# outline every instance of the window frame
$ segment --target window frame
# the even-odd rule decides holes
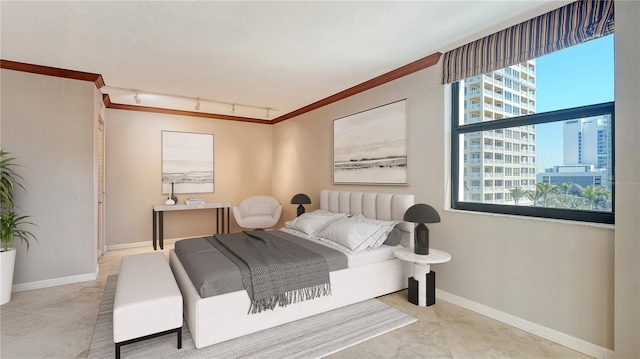
[[[460,124],[460,81],[451,84],[451,197],[451,208],[458,210],[504,214],[599,223],[610,224],[615,224],[615,101],[520,116],[466,124]],[[482,203],[459,200],[460,168],[460,135],[467,133],[549,123],[595,116],[600,115],[611,115],[611,169],[608,175],[611,179],[611,212],[557,208]]]

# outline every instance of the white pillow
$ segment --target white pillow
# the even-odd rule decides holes
[[[305,213],[285,225],[285,228],[289,228],[301,231],[308,235],[312,236],[313,235],[322,229],[328,224],[334,220],[340,218],[345,218],[346,214],[338,213],[334,213],[322,210],[318,210],[309,213]]]
[[[369,224],[375,225],[381,227],[381,230],[375,234],[375,238],[370,243],[368,247],[372,249],[376,249],[385,242],[389,233],[393,230],[398,223],[401,223],[401,221],[391,220],[388,221],[384,220],[378,220],[365,217],[361,215],[351,217],[356,221]]]
[[[381,234],[379,232],[384,231],[384,227],[373,224],[366,223],[346,218],[334,220],[315,235],[324,242],[328,243],[332,242],[344,247],[351,252],[355,253],[364,249],[370,246],[372,242],[377,240]]]

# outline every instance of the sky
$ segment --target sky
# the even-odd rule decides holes
[[[614,35],[604,37],[559,51],[536,59],[536,113],[600,103],[614,101]],[[537,125],[536,130],[537,144],[536,159],[538,172],[554,166],[563,164],[563,123],[553,123],[555,124]]]

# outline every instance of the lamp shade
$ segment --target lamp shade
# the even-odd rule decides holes
[[[408,222],[419,223],[436,223],[440,222],[440,218],[438,212],[432,207],[426,204],[416,204],[412,206],[405,212],[403,220]]]
[[[311,202],[310,198],[305,194],[301,193],[297,193],[299,194],[294,195],[291,200],[291,204],[310,204]]]

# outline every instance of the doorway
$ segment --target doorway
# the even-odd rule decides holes
[[[97,249],[97,258],[100,258],[104,252],[104,123],[102,118],[100,115],[98,119],[97,144],[96,158],[97,172]]]

